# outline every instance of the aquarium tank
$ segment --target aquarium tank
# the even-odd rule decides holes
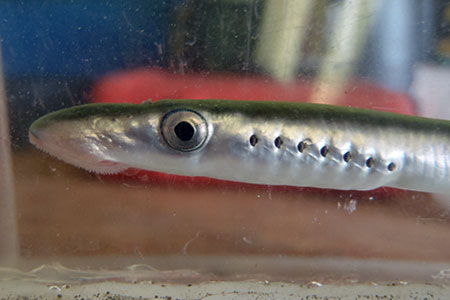
[[[435,163],[435,169],[423,175],[425,189],[365,185],[363,176],[335,176],[320,169],[298,169],[298,177],[316,178],[313,184],[291,185],[290,176],[268,177],[265,173],[281,168],[274,157],[266,156],[253,176],[246,175],[248,161],[227,161],[228,154],[239,149],[222,142],[214,157],[223,164],[209,171],[209,176],[195,176],[204,161],[192,159],[188,171],[174,171],[176,164],[169,159],[156,170],[144,166],[154,158],[151,148],[126,148],[126,160],[135,163],[119,172],[98,173],[95,163],[79,168],[72,163],[94,152],[79,153],[66,160],[57,157],[93,140],[85,131],[81,139],[55,152],[46,148],[52,138],[35,148],[37,136],[29,133],[32,122],[49,113],[86,104],[98,104],[98,116],[104,116],[105,103],[157,105],[162,99],[206,101],[210,99],[230,100],[215,107],[219,112],[230,106],[239,110],[245,101],[249,117],[263,110],[277,116],[278,124],[297,124],[290,111],[278,109],[286,102],[318,108],[321,104],[341,107],[334,116],[345,121],[344,114],[354,108],[395,113],[400,120],[405,115],[450,120],[450,2],[446,0],[246,0],[28,1],[0,1],[0,299],[433,299],[450,299],[450,197],[444,184],[441,190],[429,188],[436,173],[449,182],[450,145],[444,145],[442,159]],[[261,136],[272,127],[270,120],[248,118],[230,133],[240,136],[246,127],[260,121],[260,134],[245,137],[249,148],[265,145]],[[401,147],[404,140],[422,130],[421,122],[412,121],[414,130],[398,131],[390,144],[381,136],[372,144],[376,152],[378,144]],[[185,111],[202,132],[211,128],[207,118],[192,111]],[[438,142],[432,128],[428,137],[416,142],[411,151],[419,151],[426,144]],[[61,141],[77,130],[61,123],[55,124]],[[273,140],[273,151],[282,150],[289,142],[281,135]],[[402,170],[400,163],[386,161],[383,174]],[[335,122],[322,124],[335,140],[340,133]],[[346,131],[349,135],[372,125],[361,116],[359,125]],[[334,153],[333,147],[323,146],[316,155],[322,160]],[[369,156],[360,167],[367,171],[380,161]],[[182,149],[176,158],[188,158],[194,147]],[[356,158],[349,153],[339,157],[342,163]],[[297,145],[298,154],[308,148],[308,141]],[[193,130],[179,139],[188,140],[198,132]],[[330,184],[340,180],[349,184],[347,188]],[[164,131],[157,139],[167,141]],[[167,115],[161,126],[172,121]],[[149,160],[141,159],[148,150]],[[102,121],[96,114],[90,120]],[[445,130],[436,125],[436,133]]]

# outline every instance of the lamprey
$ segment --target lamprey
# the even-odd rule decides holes
[[[29,134],[31,142],[44,151],[66,162],[93,172],[102,173],[117,173],[130,167],[188,176],[203,176],[227,180],[258,184],[301,186],[347,190],[370,190],[382,186],[437,193],[450,193],[450,121],[424,118],[384,112],[318,104],[215,100],[164,100],[153,103],[133,104],[90,104],[73,107],[48,114],[33,123]]]

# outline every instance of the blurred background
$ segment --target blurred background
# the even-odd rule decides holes
[[[450,119],[450,2],[443,0],[310,0],[298,1],[258,0],[72,1],[7,1],[0,1],[0,34],[6,106],[0,113],[5,142],[10,139],[11,149],[5,144],[1,160],[3,186],[0,190],[3,221],[0,225],[0,255],[5,263],[26,260],[32,265],[85,257],[106,258],[103,267],[109,267],[117,257],[127,257],[127,264],[145,261],[145,257],[212,257],[333,258],[450,264],[450,199],[423,193],[384,189],[368,192],[350,192],[238,184],[207,179],[185,178],[132,169],[117,176],[96,176],[64,164],[34,149],[28,142],[27,134],[30,124],[40,116],[58,109],[91,102],[134,102],[172,98],[296,101],[335,104]],[[189,268],[219,273],[225,269],[237,273],[224,261],[210,261],[214,268],[182,260],[177,264],[159,263],[160,268]]]

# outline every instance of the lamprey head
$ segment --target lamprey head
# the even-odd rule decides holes
[[[58,111],[47,115],[34,122],[30,129],[29,134],[30,142],[40,149],[66,162],[90,171],[101,173],[115,173],[130,167],[169,171],[180,173],[186,168],[185,164],[192,164],[192,159],[186,159],[201,155],[203,149],[207,143],[212,132],[212,127],[201,112],[182,106],[175,107],[169,103],[160,103],[136,105],[132,104],[98,104],[84,105]]]

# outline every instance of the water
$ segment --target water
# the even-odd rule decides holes
[[[37,117],[60,108],[91,102],[122,101],[139,102],[164,98],[201,98],[262,99],[323,102],[439,117],[450,119],[450,111],[445,112],[447,82],[450,78],[449,54],[437,46],[446,39],[444,15],[438,12],[450,9],[446,1],[421,2],[425,13],[410,3],[395,2],[397,9],[387,15],[382,12],[389,8],[389,1],[380,1],[380,5],[358,4],[348,16],[349,3],[334,2],[299,6],[287,0],[278,11],[273,1],[188,1],[182,6],[179,1],[168,1],[163,4],[140,2],[63,3],[21,4],[9,0],[0,5],[0,14],[6,25],[0,26],[7,110],[0,105],[1,143],[11,143],[11,154],[2,144],[0,155],[0,296],[107,297],[111,295],[184,298],[228,297],[243,298],[291,298],[295,295],[324,297],[338,294],[340,299],[384,296],[444,299],[449,293],[450,247],[450,200],[448,196],[387,189],[362,192],[251,185],[207,179],[183,178],[131,169],[118,176],[100,176],[77,169],[36,150],[27,141],[28,127]],[[406,52],[400,67],[386,63],[390,57],[398,58],[397,52],[385,42],[391,29],[405,36],[399,48]],[[349,41],[342,50],[332,54],[337,37]],[[428,88],[427,82],[441,82],[440,87]],[[437,43],[425,47],[421,42],[431,40]],[[276,39],[281,50],[271,47]],[[382,74],[388,74],[392,81],[386,82]],[[284,18],[289,10],[295,18]],[[404,14],[399,19],[390,14]]]

